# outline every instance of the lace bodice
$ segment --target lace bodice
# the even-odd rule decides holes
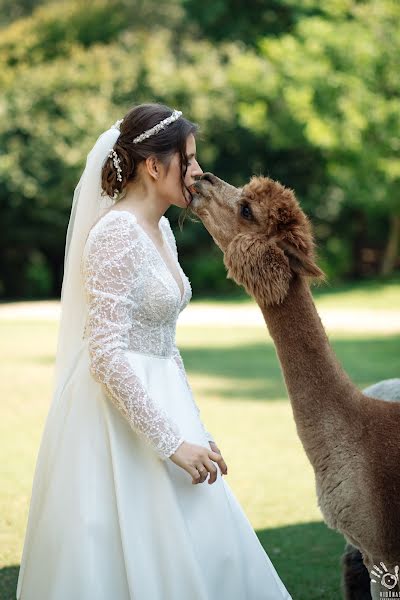
[[[200,417],[200,413],[187,379],[182,359],[175,341],[177,319],[190,300],[192,293],[190,283],[179,264],[175,239],[167,217],[162,216],[159,225],[163,238],[175,261],[183,284],[183,296],[169,268],[152,240],[138,223],[134,214],[124,210],[110,210],[92,227],[85,245],[81,266],[87,301],[88,312],[83,338],[88,340],[91,373],[96,380],[103,385],[107,394],[128,421],[134,430],[146,438],[161,458],[165,459],[172,455],[184,440],[179,429],[163,409],[154,403],[147,393],[125,355],[128,350],[157,356],[170,357],[176,362],[190,393],[190,397]],[[208,440],[214,440],[202,425]]]

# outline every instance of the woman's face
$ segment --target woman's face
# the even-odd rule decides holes
[[[160,191],[162,191],[162,196],[172,204],[181,208],[185,208],[191,203],[191,194],[188,189],[195,181],[196,177],[200,176],[203,172],[196,158],[196,143],[194,135],[190,134],[187,139],[186,144],[186,154],[188,158],[188,165],[184,179],[185,191],[185,196],[183,193],[181,181],[181,170],[179,153],[175,153],[171,160],[168,172],[164,169],[163,176],[159,182]]]

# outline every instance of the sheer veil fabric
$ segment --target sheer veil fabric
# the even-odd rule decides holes
[[[67,382],[76,360],[79,355],[83,341],[82,334],[86,318],[87,309],[80,265],[83,251],[88,234],[91,228],[104,211],[113,205],[114,201],[111,197],[102,195],[101,180],[101,170],[108,153],[118,138],[120,121],[116,121],[111,127],[100,135],[87,157],[86,164],[79,181],[74,191],[72,206],[66,237],[64,271],[61,294],[61,309],[54,375],[54,391],[55,397],[59,394]]]

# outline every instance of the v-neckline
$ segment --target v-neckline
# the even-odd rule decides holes
[[[130,215],[148,240],[164,265],[166,270],[177,289],[180,297],[180,305],[182,305],[185,295],[185,286],[184,281],[180,273],[181,270],[178,261],[173,254],[168,242],[164,233],[163,228],[159,223],[159,227],[164,242],[170,255],[177,265],[178,269],[179,276],[182,284],[183,291],[182,293],[179,285],[167,264],[150,235],[146,231],[143,227],[138,221],[136,215],[130,211],[122,209],[121,210],[111,209],[108,212],[126,213]],[[160,220],[161,223],[162,216]]]

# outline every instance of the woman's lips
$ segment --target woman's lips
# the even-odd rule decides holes
[[[195,195],[198,194],[198,190],[196,188],[195,182],[189,186],[186,187],[186,188],[190,195],[190,198],[188,202],[186,198],[185,198],[188,204],[188,205],[192,203],[194,194]]]
[[[193,198],[192,196],[192,192],[190,191],[190,187],[186,187],[186,191],[188,194],[186,192],[184,198],[187,205],[188,207],[191,203]],[[187,197],[189,194],[189,198]]]

